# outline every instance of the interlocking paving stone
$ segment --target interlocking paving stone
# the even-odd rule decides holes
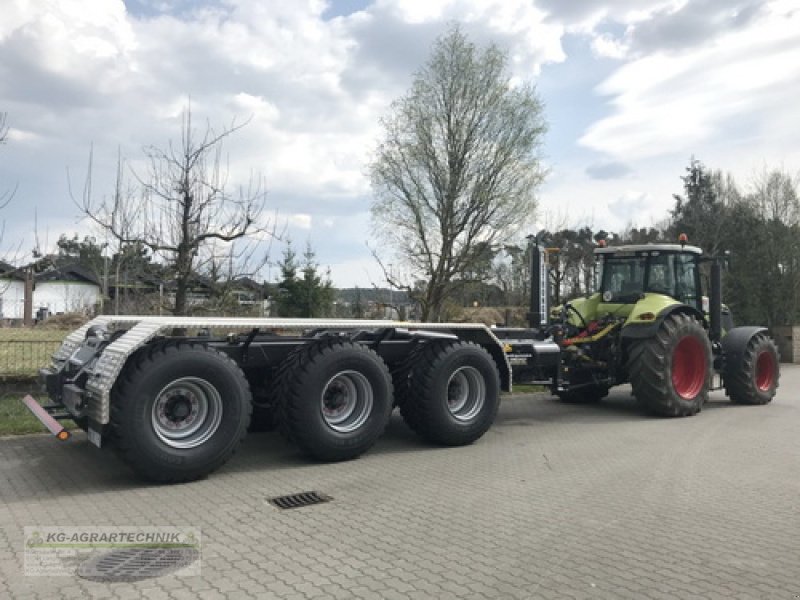
[[[596,406],[569,406],[544,395],[505,398],[493,428],[478,442],[465,448],[436,448],[419,441],[395,414],[385,436],[360,460],[328,465],[307,462],[276,434],[254,434],[224,469],[201,481],[171,487],[138,483],[111,451],[94,449],[80,433],[65,444],[46,436],[0,437],[0,596],[14,598],[278,598],[614,598],[786,598],[800,598],[800,403],[800,368],[785,364],[778,397],[767,407],[733,406],[717,391],[700,415],[686,419],[659,419],[642,415],[624,387]],[[202,572],[198,577],[167,576],[124,584],[86,581],[75,577],[24,577],[23,572],[23,527],[37,525],[193,526],[202,529]],[[279,512],[266,503],[267,498],[315,489],[334,498],[330,503]]]

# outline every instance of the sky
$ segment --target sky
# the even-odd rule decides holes
[[[507,51],[513,80],[533,82],[543,102],[549,129],[541,152],[549,174],[538,193],[538,212],[524,216],[523,230],[584,225],[616,231],[630,225],[647,226],[663,220],[683,186],[680,178],[693,155],[711,168],[731,172],[744,188],[764,167],[800,171],[800,1],[794,0],[328,0],[0,0],[0,112],[7,112],[8,140],[0,149],[0,192],[16,189],[10,203],[0,211],[4,225],[1,254],[15,262],[24,261],[35,246],[52,250],[60,234],[103,237],[80,215],[72,197],[81,197],[90,151],[93,155],[92,196],[100,200],[112,193],[118,152],[134,174],[146,171],[144,147],[166,148],[180,137],[182,111],[190,103],[194,122],[218,127],[248,122],[225,142],[229,187],[244,185],[255,173],[266,182],[268,212],[300,249],[309,241],[337,287],[384,285],[373,249],[387,262],[397,262],[371,233],[370,206],[373,199],[366,168],[381,137],[380,120],[409,88],[415,72],[425,63],[434,41],[455,23],[477,44],[494,43]],[[282,245],[271,246],[271,261],[279,261]],[[276,280],[275,266],[264,270],[263,278]]]

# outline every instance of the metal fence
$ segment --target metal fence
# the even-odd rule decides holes
[[[0,378],[14,378],[33,377],[37,375],[39,369],[50,364],[51,357],[60,346],[61,341],[21,340],[1,340],[0,345]]]

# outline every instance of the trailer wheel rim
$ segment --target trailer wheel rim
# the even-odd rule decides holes
[[[322,391],[320,401],[321,410],[323,418],[328,427],[339,433],[350,433],[357,430],[365,424],[373,410],[374,394],[372,386],[365,375],[357,371],[341,371],[335,375],[327,382]]]
[[[706,380],[707,370],[706,357],[702,343],[696,337],[686,336],[679,341],[673,353],[672,370],[672,382],[674,390],[682,399],[692,400],[699,394]]]
[[[218,429],[222,419],[222,399],[220,393],[211,383],[199,377],[184,377],[171,382],[159,392],[153,405],[151,419],[153,429],[157,436],[164,444],[177,449],[188,449],[200,446],[211,438]]]
[[[757,388],[761,391],[770,391],[774,385],[776,366],[775,358],[771,352],[767,351],[763,351],[757,356],[755,378]]]
[[[448,380],[447,391],[447,403],[449,412],[459,421],[468,421],[474,418],[484,406],[486,398],[486,384],[484,378],[478,369],[470,366],[464,366],[455,371]]]

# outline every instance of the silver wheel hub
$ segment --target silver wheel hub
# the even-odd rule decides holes
[[[366,376],[357,371],[342,371],[333,376],[323,388],[320,399],[322,416],[328,427],[340,433],[348,433],[356,430],[363,426],[372,412],[374,400],[373,388]]]
[[[450,377],[447,387],[447,403],[449,412],[459,421],[468,421],[474,418],[484,406],[486,398],[486,384],[483,376],[476,368],[469,366],[458,368]]]
[[[180,449],[194,448],[206,442],[218,430],[222,417],[222,401],[221,396],[215,387],[207,381],[198,377],[184,377],[171,382],[159,392],[153,405],[151,420],[152,427],[158,438],[168,446]]]

